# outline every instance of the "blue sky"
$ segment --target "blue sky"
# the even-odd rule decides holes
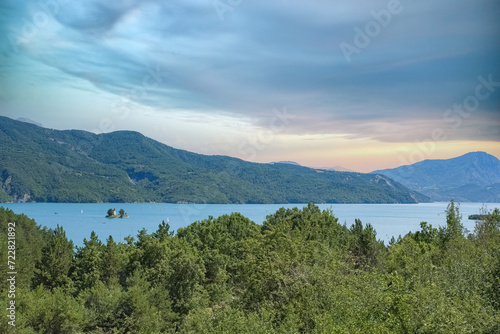
[[[134,130],[172,146],[206,154],[223,154],[259,162],[290,160],[314,167],[343,166],[360,172],[386,168],[429,158],[448,158],[471,151],[482,150],[500,157],[500,3],[495,0],[406,0],[341,2],[321,0],[306,1],[290,0],[140,1],[128,0],[113,4],[103,1],[38,0],[34,1],[3,0],[0,6],[0,114],[11,118],[26,117],[55,129],[81,129],[96,132]]]

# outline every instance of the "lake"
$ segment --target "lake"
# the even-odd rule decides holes
[[[162,220],[169,221],[170,225],[173,230],[186,226],[193,222],[205,219],[209,216],[217,217],[234,212],[239,212],[255,222],[260,224],[265,220],[266,216],[275,212],[281,207],[291,208],[296,207],[301,208],[307,204],[254,204],[234,205],[190,204],[134,203],[118,204],[112,203],[86,204],[32,203],[0,203],[0,206],[6,207],[19,214],[23,213],[32,218],[39,224],[53,229],[58,225],[63,226],[69,238],[73,240],[75,245],[82,246],[84,238],[89,238],[91,231],[95,231],[103,242],[111,234],[116,241],[123,241],[124,237],[131,235],[135,236],[140,229],[146,228],[149,233],[156,231]],[[318,205],[322,210],[331,209],[341,224],[346,223],[349,227],[357,217],[365,224],[370,223],[375,229],[377,233],[377,238],[382,240],[387,244],[392,236],[404,235],[410,231],[416,231],[420,229],[420,222],[425,221],[436,227],[446,224],[445,210],[448,203],[437,203],[405,204],[324,204]],[[467,230],[474,231],[475,221],[467,219],[468,215],[479,213],[483,205],[479,203],[464,203],[459,206],[463,217],[462,221]],[[115,208],[117,212],[123,208],[130,218],[126,219],[105,219],[108,208]],[[491,210],[496,207],[500,207],[500,203],[490,203],[486,206]]]

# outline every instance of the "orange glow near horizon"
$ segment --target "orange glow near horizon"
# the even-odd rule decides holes
[[[286,136],[270,147],[258,153],[255,161],[263,163],[273,161],[293,161],[305,166],[320,168],[328,168],[339,166],[358,172],[370,172],[375,170],[395,168],[404,165],[410,164],[429,159],[448,159],[460,156],[470,152],[483,151],[500,159],[500,143],[492,141],[456,141],[412,143],[400,143],[380,142],[368,139],[336,138],[315,140],[299,138],[303,136]]]

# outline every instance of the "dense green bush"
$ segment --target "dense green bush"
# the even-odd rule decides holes
[[[339,224],[333,213],[310,204],[302,209],[279,209],[260,226],[237,213],[196,222],[173,233],[164,221],[153,234],[142,229],[135,238],[129,236],[124,243],[116,243],[110,236],[104,244],[93,231],[80,247],[75,248],[61,227],[51,230],[42,229],[32,220],[0,207],[0,255],[6,259],[7,222],[16,221],[17,243],[16,253],[19,269],[16,297],[17,316],[15,329],[4,320],[0,322],[0,331],[7,333],[303,333],[498,333],[500,320],[500,210],[488,212],[472,234],[465,235],[458,206],[451,202],[447,210],[446,225],[437,229],[423,222],[420,231],[410,233],[387,246],[377,240],[373,227],[358,220],[350,227]],[[2,281],[1,304],[7,305],[7,284]]]

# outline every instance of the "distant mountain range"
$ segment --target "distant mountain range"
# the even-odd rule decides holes
[[[378,170],[371,173],[376,174],[382,174],[412,189],[428,196],[434,201],[448,201],[453,197],[456,201],[471,202],[500,202],[500,160],[495,157],[484,152],[472,152],[462,156],[445,160],[426,160],[407,166],[402,166],[394,169]]]
[[[305,203],[310,201],[318,203],[413,203],[430,201],[427,197],[409,189],[385,176],[320,170],[289,164],[257,164],[225,156],[206,156],[172,148],[148,138],[137,132],[122,131],[99,135],[79,130],[62,131],[54,130],[0,116],[0,202],[14,201],[20,202],[152,202],[187,203]]]

